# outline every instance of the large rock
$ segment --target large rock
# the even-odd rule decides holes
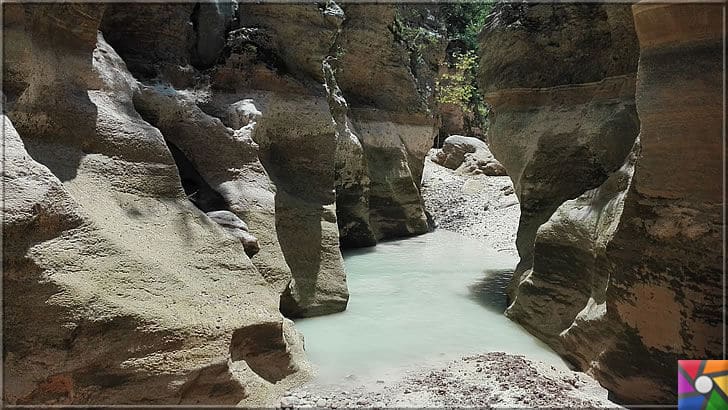
[[[281,309],[290,316],[310,316],[344,310],[348,299],[343,261],[339,248],[338,228],[335,208],[334,171],[336,144],[336,136],[327,101],[324,97],[306,96],[277,96],[271,99],[255,131],[255,141],[261,146],[261,160],[268,170],[277,190],[275,200],[276,228],[280,244],[292,273],[293,279],[281,301]],[[300,123],[300,118],[307,118],[305,123]]]
[[[281,308],[288,316],[310,316],[344,310],[348,296],[342,259],[339,251],[333,204],[335,135],[322,81],[322,63],[340,24],[341,16],[313,5],[286,7],[247,4],[240,7],[237,23],[222,50],[218,50],[215,28],[196,26],[198,52],[186,58],[199,64],[210,64],[216,55],[220,63],[204,74],[193,69],[194,88],[161,76],[166,83],[147,82],[135,99],[136,107],[146,119],[162,131],[181,169],[191,174],[185,187],[191,200],[206,212],[229,209],[249,225],[251,234],[258,239],[260,250],[251,260],[274,288],[282,294]],[[196,11],[192,19],[205,19],[224,26],[232,24],[225,7]],[[148,52],[139,53],[127,46],[128,60],[149,62]],[[127,39],[119,39],[120,44],[136,44],[128,38],[146,39],[146,33],[138,33],[126,27]],[[186,64],[187,60],[174,61],[162,56],[152,61],[163,67]],[[112,24],[120,18],[105,18],[105,27],[113,28]],[[210,76],[211,83],[199,82],[206,74]],[[309,39],[302,43],[303,33],[309,33]],[[145,27],[133,24],[137,31],[143,31]],[[299,20],[299,25],[283,24]],[[127,5],[114,5],[125,10]]]
[[[329,105],[323,66],[344,17],[337,5],[333,4],[321,9],[314,4],[285,7],[267,4],[247,4],[240,7],[241,38],[231,37],[231,55],[219,73],[226,76],[237,71],[243,79],[250,71],[261,77],[258,82],[246,84],[245,80],[219,76],[213,82],[213,87],[223,94],[232,88],[239,98],[250,98],[260,112],[250,136],[259,145],[259,157],[276,189],[274,201],[276,235],[286,262],[290,268],[291,277],[281,296],[281,310],[288,316],[312,316],[345,310],[348,298],[343,261],[339,248],[339,237],[336,213],[335,172],[337,133]],[[260,53],[267,55],[268,61],[261,61]],[[247,67],[238,63],[247,60]],[[289,24],[294,20],[301,24]]]
[[[593,370],[593,363],[618,333],[618,324],[609,320],[605,304],[611,265],[607,253],[607,246],[613,238],[622,217],[625,196],[632,181],[636,161],[640,153],[640,146],[638,141],[621,169],[612,174],[600,187],[586,192],[578,198],[564,202],[545,224],[539,228],[535,243],[533,268],[528,270],[518,286],[514,299],[506,312],[507,317],[517,321],[529,331],[552,346],[557,352],[584,370]]]
[[[245,255],[242,244],[211,221],[185,197],[174,161],[159,131],[137,115],[131,100],[138,86],[115,51],[96,33],[104,8],[99,5],[28,5],[26,15],[33,60],[24,76],[28,86],[9,111],[17,130],[5,119],[3,182],[5,187],[3,243],[4,287],[4,400],[13,404],[232,404],[265,405],[283,389],[307,375],[301,339],[278,311],[278,296]]]
[[[242,3],[236,15],[232,3],[205,4],[11,5],[6,8],[6,60],[3,96],[8,98],[7,111],[20,136],[7,145],[13,162],[5,167],[7,225],[4,230],[5,301],[5,353],[5,399],[12,404],[216,404],[269,405],[281,391],[309,376],[300,337],[280,312],[297,317],[339,312],[346,307],[348,295],[340,244],[369,245],[381,238],[421,233],[428,230],[419,190],[423,161],[436,127],[429,108],[437,46],[420,61],[393,31],[399,6],[353,6],[346,25],[341,7],[331,3],[288,6]],[[368,86],[374,77],[388,86],[378,90]],[[247,232],[258,239],[259,250],[256,254]]]
[[[443,166],[457,171],[462,174],[471,175],[477,175],[482,174],[492,176],[502,176],[506,175],[505,168],[495,159],[487,145],[482,140],[472,137],[466,137],[458,135],[452,135],[445,140],[441,149],[432,157],[432,161],[437,163]]]
[[[442,149],[436,153],[434,161],[443,166],[454,170],[461,166],[465,159],[465,155],[469,153],[474,153],[479,150],[488,150],[487,145],[483,141],[473,137],[467,137],[459,135],[452,135],[446,139],[443,143]]]
[[[250,136],[256,124],[251,118],[244,124],[237,114],[228,119],[235,128],[226,127],[221,120],[204,112],[199,108],[193,95],[183,90],[177,90],[170,86],[144,85],[136,96],[135,105],[140,114],[161,131],[171,149],[183,177],[183,183],[191,200],[204,212],[230,210],[247,223],[251,234],[257,238],[260,249],[252,260],[261,273],[279,292],[283,292],[291,278],[291,271],[287,265],[277,237],[275,225],[275,191],[274,186],[259,159],[259,147]],[[225,106],[241,108],[237,101]]]
[[[574,198],[604,182],[609,174],[621,166],[639,131],[639,125],[634,101],[635,73],[637,60],[636,41],[627,5],[583,5],[504,3],[495,6],[480,37],[481,45],[480,83],[486,101],[494,107],[488,136],[490,149],[505,168],[513,181],[521,207],[517,244],[521,259],[509,289],[509,296],[514,299],[516,288],[533,262],[533,248],[537,230],[564,201]]]
[[[345,247],[359,247],[375,245],[377,241],[370,222],[370,181],[368,169],[361,141],[352,129],[353,125],[349,119],[349,107],[338,85],[335,74],[337,61],[330,57],[324,64],[329,105],[336,128],[337,141],[336,150],[336,164],[335,169],[337,216],[340,238],[340,246]]]
[[[690,5],[636,5],[632,8],[640,49],[635,98],[640,121],[640,140],[619,170],[613,173],[600,162],[584,163],[571,159],[558,164],[571,172],[569,185],[550,178],[552,171],[539,167],[514,178],[522,201],[533,197],[522,187],[530,181],[541,181],[541,192],[555,191],[547,202],[558,207],[547,222],[538,228],[531,267],[521,266],[511,291],[512,302],[506,313],[578,367],[593,374],[610,391],[611,399],[630,404],[671,404],[675,402],[677,359],[720,357],[722,349],[721,286],[722,259],[721,246],[722,166],[721,28],[720,5]],[[631,131],[620,118],[618,109],[612,117],[586,110],[577,124],[595,124],[615,144],[629,139],[615,134],[618,130]],[[621,6],[590,6],[605,9],[613,41],[625,41],[624,24],[614,24],[614,17],[624,18]],[[597,188],[559,206],[552,199],[564,196],[563,186],[571,189],[596,184],[604,173],[610,176]],[[568,72],[583,55],[601,61],[592,47],[585,48],[553,69],[553,73]],[[593,66],[581,60],[584,71],[573,75],[589,79],[609,68],[609,64]],[[511,174],[520,162],[511,160],[515,155],[509,154],[501,158]],[[530,152],[516,141],[505,153]],[[618,108],[627,93],[617,93],[610,101]],[[496,108],[496,127],[503,127],[503,109]],[[588,183],[579,176],[590,173],[599,176]],[[502,104],[502,92],[493,92],[490,97]],[[599,88],[616,81],[616,76],[602,81]],[[524,64],[539,64],[526,55],[522,57]],[[514,43],[531,37],[516,34]],[[540,131],[543,138],[557,125]],[[611,95],[603,87],[600,96]],[[601,108],[616,108],[608,103]]]

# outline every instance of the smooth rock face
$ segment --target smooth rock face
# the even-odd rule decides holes
[[[488,137],[489,147],[513,181],[521,208],[517,245],[521,259],[509,290],[510,297],[514,300],[516,288],[533,262],[533,248],[537,230],[564,201],[574,198],[604,182],[609,174],[621,166],[640,129],[634,103],[635,72],[637,59],[636,42],[626,5],[562,5],[505,3],[496,5],[481,35],[481,59],[479,80],[487,102],[493,106],[494,113]],[[612,39],[625,37],[625,41],[618,43]],[[623,34],[632,30],[631,38]]]
[[[539,101],[539,94],[528,90],[513,91],[510,99],[500,90],[485,95],[497,106],[491,147],[512,176],[523,207],[539,191],[550,207],[558,206],[546,224],[538,222],[548,214],[542,210],[531,229],[539,228],[534,240],[532,264],[520,266],[511,289],[512,303],[506,314],[550,345],[571,362],[594,375],[611,393],[611,398],[623,403],[672,404],[676,399],[675,375],[678,358],[719,357],[721,353],[721,177],[721,34],[720,5],[635,5],[632,10],[640,50],[635,97],[641,136],[620,169],[613,173],[611,168],[635,129],[626,122],[629,96],[628,77],[608,77],[597,85],[584,84],[574,88],[595,101],[602,101],[598,107],[583,102],[579,126],[591,125],[602,142],[584,145],[592,154],[601,152],[593,147],[606,148],[612,154],[593,157],[599,161],[581,162],[573,158],[558,164],[569,170],[568,184],[551,179],[552,170],[536,166],[521,175],[518,158],[532,158],[533,146],[516,139],[509,144],[498,138],[514,124],[513,99]],[[622,6],[588,6],[605,9],[613,41],[627,41]],[[596,75],[615,68],[581,61],[582,69],[571,77],[593,80]],[[594,185],[607,174],[607,178],[600,186],[562,204],[552,200],[577,194],[579,187]],[[577,64],[566,58],[561,66],[555,61],[554,73],[567,72]],[[560,124],[539,122],[543,128],[536,136],[544,138]],[[560,101],[568,101],[569,86],[549,88],[550,93],[559,88]],[[533,233],[520,228],[519,252]],[[486,86],[501,80],[488,81],[485,74],[497,75],[486,68],[481,79]],[[533,38],[516,30],[515,43]],[[512,68],[500,66],[502,70],[520,70],[516,56]],[[535,64],[528,55],[522,56],[523,65]],[[528,187],[535,182],[543,182],[542,189]],[[491,44],[485,31],[481,40]],[[535,6],[520,6],[532,13]],[[591,182],[580,175],[592,175]],[[508,32],[496,34],[507,39]],[[556,84],[553,76],[547,83]]]
[[[135,110],[131,99],[140,89],[122,60],[97,31],[104,8],[98,4],[28,5],[25,16],[32,57],[29,72],[22,73],[28,85],[20,97],[7,106],[12,123],[5,118],[4,204],[4,269],[5,401],[14,404],[234,404],[263,405],[284,386],[299,382],[308,372],[301,339],[278,311],[278,296],[251,263],[239,241],[227,235],[184,196],[177,168],[159,130],[146,123]]]

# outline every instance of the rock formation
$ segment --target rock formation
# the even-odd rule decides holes
[[[145,122],[134,110],[132,98],[139,88],[121,59],[96,30],[105,8],[100,4],[26,5],[24,18],[32,59],[21,74],[27,87],[10,107],[12,122],[4,118],[4,271],[4,399],[9,403],[55,404],[96,403],[196,404],[213,403],[264,405],[275,393],[306,376],[308,366],[303,358],[302,340],[278,311],[278,297],[246,256],[242,244],[211,221],[185,197],[175,164],[160,132]],[[57,70],[62,67],[75,73],[71,76]]]
[[[4,4],[3,167],[4,400],[11,404],[211,404],[273,405],[278,394],[310,376],[301,338],[288,319],[340,312],[349,299],[340,247],[370,246],[382,239],[424,233],[429,227],[420,192],[424,160],[439,127],[432,90],[447,47],[433,6],[315,3],[288,5],[243,2],[186,4]],[[517,246],[521,258],[509,290],[511,302],[506,314],[545,341],[576,366],[591,373],[622,403],[673,404],[676,359],[718,357],[721,349],[721,124],[721,11],[719,5],[628,5],[503,3],[496,5],[481,36],[480,86],[493,111],[487,143],[449,139],[438,160],[465,173],[503,173],[499,160],[514,183],[521,209]]]
[[[633,11],[640,49],[636,103],[641,122],[641,156],[637,164],[632,184],[625,198],[623,216],[612,241],[607,247],[607,254],[614,267],[606,293],[607,312],[624,326],[624,336],[602,355],[605,371],[601,378],[614,381],[606,384],[621,401],[674,403],[676,388],[675,374],[677,360],[683,358],[716,358],[721,356],[723,324],[721,319],[723,258],[721,248],[722,212],[724,201],[721,182],[725,177],[722,167],[725,161],[721,138],[725,120],[721,92],[721,51],[725,45],[720,5],[634,5]],[[626,351],[640,358],[639,366],[623,362]]]
[[[473,175],[478,174],[483,174],[493,176],[502,176],[506,175],[505,169],[493,156],[485,142],[473,137],[466,137],[458,135],[452,135],[445,140],[442,148],[437,152],[432,160],[437,163],[445,167],[456,170],[460,173]]]
[[[522,208],[517,243],[521,259],[508,293],[513,300],[516,287],[533,263],[533,248],[537,230],[564,201],[574,198],[604,182],[609,174],[621,166],[639,130],[634,98],[637,46],[628,6],[609,5],[547,5],[513,3],[496,5],[481,35],[480,84],[486,99],[493,107],[488,138],[490,149],[505,168],[513,181]]]
[[[239,238],[244,247],[246,254],[251,258],[258,253],[260,249],[257,238],[250,234],[248,226],[235,214],[229,211],[213,211],[205,213],[209,218],[223,227],[223,229],[234,237]]]
[[[718,358],[721,353],[721,156],[721,13],[718,5],[672,5],[591,5],[587,6],[499,5],[481,39],[483,45],[481,83],[496,112],[490,135],[494,155],[504,164],[513,179],[523,212],[517,240],[522,259],[510,288],[512,303],[506,313],[546,342],[576,366],[591,373],[611,392],[612,399],[631,404],[674,404],[676,397],[675,376],[678,358]],[[636,89],[631,73],[634,61],[634,37],[640,39]],[[633,145],[637,128],[632,98],[639,116],[639,141]],[[526,51],[538,45],[545,49],[537,57]],[[498,44],[510,44],[507,57]],[[636,35],[630,34],[633,20]]]
[[[418,188],[422,163],[432,130],[419,128],[412,130],[408,147],[399,142],[400,161],[370,166],[388,155],[364,149],[363,134],[372,139],[393,138],[387,126],[363,132],[357,130],[346,98],[356,99],[357,82],[346,97],[338,82],[366,81],[373,73],[361,59],[380,58],[391,64],[400,64],[407,54],[389,30],[398,12],[395,6],[376,6],[359,15],[356,7],[347,15],[333,2],[324,7],[305,5],[284,8],[273,4],[243,4],[233,13],[219,4],[215,10],[161,5],[116,5],[104,17],[102,29],[115,34],[112,43],[126,60],[134,62],[132,72],[144,81],[134,105],[146,120],[161,130],[174,155],[198,176],[186,190],[197,206],[213,197],[214,208],[203,208],[205,212],[228,208],[249,225],[251,234],[259,239],[260,251],[252,260],[267,280],[282,293],[281,310],[289,316],[308,316],[344,310],[347,298],[343,268],[338,246],[371,246],[380,238],[426,232],[427,228]],[[401,108],[396,99],[420,100],[417,77],[405,66],[393,68],[381,78],[393,84],[368,105],[371,110],[387,112]],[[166,33],[174,29],[177,42],[166,46],[178,51],[167,55],[152,50],[159,42],[133,16],[165,15],[158,29]],[[211,28],[202,28],[201,19],[223,26],[228,34],[223,47],[210,39]],[[393,171],[413,183],[408,195],[388,187]],[[386,228],[376,221],[381,213],[390,213]],[[356,26],[376,26],[361,36]],[[192,28],[182,29],[190,24],[184,18],[192,13]],[[370,191],[386,191],[371,199]],[[371,177],[382,174],[383,184]],[[418,110],[426,112],[427,106],[420,104]],[[303,234],[312,240],[300,241]],[[222,153],[217,146],[229,147]]]
[[[341,139],[353,147],[349,150],[356,157],[361,150],[364,159],[350,159],[354,166],[365,163],[369,180],[359,184],[349,184],[354,191],[362,190],[368,193],[369,225],[350,229],[354,232],[371,231],[375,239],[388,238],[423,233],[429,231],[420,192],[423,164],[436,132],[436,122],[431,109],[431,92],[438,61],[444,59],[444,47],[420,48],[427,52],[413,65],[407,49],[409,39],[401,36],[399,24],[407,24],[408,11],[407,7],[357,4],[347,4],[344,10],[347,16],[335,45],[336,52],[340,54],[335,63],[337,84],[348,103],[347,128],[358,140],[357,144],[350,136]],[[349,223],[367,224],[359,217],[350,221],[341,221],[340,226]],[[342,198],[347,199],[349,190],[344,188]],[[349,206],[345,203],[338,203],[345,211]],[[421,84],[429,82],[429,88]]]
[[[486,132],[483,126],[483,120],[477,112],[473,111],[467,111],[457,104],[447,103],[440,103],[437,109],[440,119],[440,123],[438,141],[444,141],[448,136],[457,135],[468,135],[480,138],[485,138]]]
[[[310,373],[300,336],[283,316],[300,317],[338,312],[346,308],[348,294],[340,245],[367,246],[382,238],[415,234],[427,231],[419,186],[424,159],[435,129],[426,91],[427,67],[408,64],[409,51],[392,29],[401,11],[393,5],[347,7],[350,17],[332,1],[326,5],[214,4],[5,4],[5,48],[3,96],[7,99],[5,129],[3,262],[5,294],[5,401],[14,404],[224,404],[267,405],[284,389],[304,380]],[[368,85],[375,78],[388,86],[379,90]]]

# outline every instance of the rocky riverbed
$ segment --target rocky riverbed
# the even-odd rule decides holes
[[[483,174],[464,174],[437,164],[431,160],[436,155],[437,149],[433,149],[429,153],[424,166],[422,191],[425,207],[436,224],[436,228],[455,232],[481,240],[484,244],[499,251],[517,254],[515,241],[520,213],[519,203],[514,192],[513,184],[508,176],[491,176]]]
[[[585,374],[564,370],[527,360],[521,356],[511,355],[500,352],[490,352],[453,361],[444,366],[415,370],[405,375],[401,380],[391,383],[380,380],[374,384],[349,387],[309,385],[299,389],[288,391],[279,404],[283,408],[315,407],[324,408],[437,407],[517,407],[538,408],[549,407],[572,408],[617,407],[606,399],[606,391]]]

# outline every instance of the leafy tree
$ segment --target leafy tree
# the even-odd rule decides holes
[[[482,127],[487,129],[487,117],[488,109],[478,91],[477,81],[478,63],[478,36],[485,23],[486,16],[491,12],[493,1],[482,1],[478,2],[461,2],[443,5],[441,7],[441,14],[447,28],[449,43],[447,59],[449,63],[450,72],[442,74],[436,84],[437,101],[444,104],[452,104],[457,106],[467,113],[473,113],[477,122],[481,123]]]
[[[451,73],[444,73],[436,83],[437,97],[438,102],[445,104],[451,104],[459,106],[464,112],[471,112],[474,100],[479,99],[475,79],[478,62],[478,58],[474,50],[470,50],[464,53],[458,53],[453,56],[455,63]]]
[[[493,5],[493,1],[480,1],[478,2],[461,2],[442,5],[441,10],[447,29],[450,41],[453,41],[462,43],[462,49],[458,52],[464,52],[468,50],[478,50],[478,35],[484,24],[486,16],[490,13]]]

